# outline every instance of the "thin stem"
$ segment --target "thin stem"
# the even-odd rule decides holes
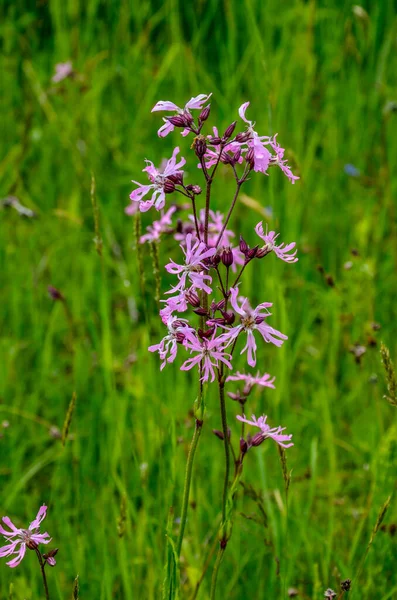
[[[233,198],[232,203],[229,209],[225,222],[219,235],[216,244],[216,248],[219,245],[222,239],[225,230],[229,221],[237,200],[242,183],[243,182],[239,181],[238,180],[236,190]]]
[[[195,454],[200,436],[203,423],[203,421],[196,419],[195,428],[189,451],[186,467],[182,506],[182,510],[179,533],[176,548],[178,557],[180,556],[184,534],[186,524],[189,499],[193,465]]]
[[[223,365],[220,370],[219,383],[219,392],[220,404],[222,423],[222,427],[224,439],[225,461],[225,475],[223,492],[222,511],[222,523],[224,526],[226,519],[228,492],[230,465],[229,444],[227,420],[224,387]]]
[[[196,205],[195,196],[191,194],[190,199],[191,197],[193,212],[196,230],[198,240],[201,241],[199,226],[197,215]]]
[[[215,600],[216,594],[216,590],[217,580],[219,569],[223,556],[225,549],[222,545],[218,548],[218,552],[212,576],[211,589],[210,596],[210,600]]]
[[[46,600],[50,600],[49,592],[48,587],[45,571],[45,562],[42,557],[41,552],[40,552],[37,547],[35,550],[38,558],[42,575],[43,579],[43,584],[44,584]]]
[[[242,267],[239,274],[238,275],[236,279],[231,287],[235,287],[239,281],[244,270],[247,265],[250,261],[246,261]]]

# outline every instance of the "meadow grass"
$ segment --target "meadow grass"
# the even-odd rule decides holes
[[[292,187],[280,173],[251,179],[234,220],[248,239],[265,206],[269,227],[282,231],[282,240],[297,240],[300,260],[295,267],[267,259],[248,271],[243,290],[254,299],[274,302],[273,326],[288,334],[290,340],[280,349],[261,348],[258,366],[276,376],[276,390],[256,395],[248,409],[267,414],[294,434],[295,446],[287,452],[287,468],[293,472],[287,501],[277,448],[263,445],[248,460],[234,530],[219,576],[219,598],[286,598],[289,587],[298,589],[302,598],[321,598],[326,587],[338,588],[340,579],[353,578],[352,600],[397,598],[397,535],[392,535],[396,518],[397,412],[383,397],[387,389],[379,351],[381,340],[397,358],[396,259],[397,143],[396,139],[397,19],[392,0],[366,4],[362,13],[350,2],[232,0],[113,2],[66,0],[37,3],[17,0],[3,4],[0,197],[15,196],[37,216],[23,219],[13,207],[0,209],[0,421],[9,421],[0,440],[0,511],[21,523],[29,520],[43,501],[50,505],[46,526],[59,550],[58,564],[48,577],[53,599],[71,598],[74,579],[79,574],[80,599],[159,599],[166,548],[165,532],[170,506],[179,515],[186,457],[194,425],[195,378],[178,370],[178,361],[160,374],[158,358],[146,350],[163,335],[154,296],[155,284],[150,254],[145,248],[145,290],[139,279],[133,220],[124,214],[133,179],[140,179],[144,157],[158,163],[178,143],[186,154],[189,143],[176,134],[158,142],[159,117],[149,112],[159,99],[182,103],[195,94],[214,92],[211,120],[226,126],[237,117],[237,106],[248,100],[260,131],[278,135],[300,180]],[[215,389],[211,393],[193,476],[191,504],[182,554],[182,598],[191,598],[219,527],[224,462],[222,444],[210,431],[221,428]],[[31,555],[14,571],[1,564],[0,598],[8,599],[11,582],[15,600],[41,598],[40,573]],[[56,63],[70,59],[80,76],[56,85],[50,82]],[[214,186],[215,206],[224,209],[233,185],[225,169]],[[64,447],[59,438],[73,393],[76,401]],[[380,510],[390,495],[390,506],[365,556]],[[65,296],[65,303],[50,299],[46,286],[53,285]],[[96,228],[90,195],[93,176],[99,220]],[[208,598],[211,567],[196,597]],[[173,248],[166,243],[159,248],[161,269]],[[351,350],[358,343],[367,351],[357,362]],[[345,164],[353,164],[361,173],[354,178],[345,172]],[[162,269],[162,290],[170,280]],[[101,255],[93,238],[102,238]]]

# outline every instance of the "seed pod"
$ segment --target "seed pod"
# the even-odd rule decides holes
[[[223,249],[222,253],[221,254],[221,260],[225,267],[229,268],[233,264],[234,260],[233,254],[231,249],[230,246],[228,247]]]

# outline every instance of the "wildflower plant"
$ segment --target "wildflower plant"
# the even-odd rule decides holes
[[[198,394],[194,404],[195,426],[187,463],[178,537],[169,554],[163,598],[177,598],[179,562],[185,530],[193,464],[205,418],[206,387],[210,384],[217,384],[222,431],[213,431],[224,442],[225,472],[221,502],[222,516],[219,528],[219,547],[212,574],[211,598],[215,598],[218,572],[226,548],[232,534],[234,502],[247,454],[267,440],[273,440],[282,452],[293,445],[290,434],[285,433],[285,427],[269,425],[265,416],[246,418],[245,408],[253,387],[274,389],[275,377],[259,371],[249,372],[257,366],[257,345],[264,342],[279,348],[289,338],[273,327],[272,302],[264,301],[254,307],[244,294],[243,281],[247,267],[271,254],[287,263],[298,261],[295,243],[278,242],[279,234],[274,231],[267,232],[266,224],[259,222],[252,233],[252,245],[231,229],[231,219],[242,187],[256,172],[260,176],[269,175],[273,166],[278,166],[293,185],[298,178],[292,172],[284,157],[285,152],[273,136],[262,135],[256,131],[254,122],[246,117],[250,102],[245,103],[239,108],[240,126],[234,120],[221,135],[215,126],[210,133],[204,131],[210,115],[210,95],[201,94],[187,102],[183,108],[169,101],[159,101],[151,112],[167,112],[157,135],[162,138],[177,130],[184,136],[191,136],[191,146],[203,184],[186,183],[184,169],[186,161],[177,146],[164,166],[157,169],[149,159],[144,170],[150,183],[135,183],[126,212],[131,215],[150,210],[160,213],[139,239],[140,244],[158,245],[164,237],[173,237],[180,247],[180,252],[164,266],[175,279],[161,301],[160,317],[167,331],[163,339],[148,348],[159,355],[161,369],[169,366],[179,354],[184,356],[181,371],[195,371],[198,379]],[[213,182],[221,164],[229,170],[235,182],[235,189],[225,216],[211,207]],[[234,447],[234,437],[230,432],[225,387],[237,385],[240,389],[228,392],[228,397],[240,404],[241,414],[237,415],[236,425],[240,424],[241,434],[237,452]],[[238,353],[244,355],[248,368],[246,373],[233,372],[233,361]],[[172,194],[182,196],[185,203],[182,207],[168,201]],[[189,212],[183,219],[180,215],[181,209]],[[235,462],[233,474],[231,456]]]
[[[21,562],[25,556],[27,549],[35,551],[40,565],[45,591],[46,599],[49,600],[49,594],[45,568],[47,564],[53,568],[56,564],[55,557],[58,551],[57,547],[45,553],[40,553],[39,544],[48,544],[52,539],[47,532],[41,533],[40,528],[42,521],[46,518],[47,509],[47,505],[42,505],[39,510],[36,517],[30,524],[27,529],[17,528],[8,516],[4,516],[0,525],[0,534],[6,539],[6,544],[0,548],[0,557],[12,557],[6,564],[11,568],[17,567]]]

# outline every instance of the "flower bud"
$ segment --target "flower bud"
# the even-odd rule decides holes
[[[267,245],[266,245],[261,248],[259,248],[256,254],[255,258],[261,259],[271,252]]]
[[[199,307],[193,311],[196,314],[200,316],[207,316],[208,314],[207,310],[206,309],[202,307]]]
[[[210,114],[210,108],[211,108],[210,104],[203,108],[199,116],[199,120],[201,123],[207,120]]]
[[[212,301],[211,306],[211,310],[214,312],[218,310],[222,310],[224,308],[225,304],[225,299],[223,299],[216,303],[214,302],[216,301]]]
[[[212,336],[215,331],[215,326],[212,327],[206,331],[205,331],[200,328],[199,328],[197,332],[200,338],[201,337],[203,339],[208,339]]]
[[[170,123],[176,127],[186,127],[187,124],[186,119],[183,115],[173,115],[175,116],[165,117]]]
[[[221,311],[222,314],[225,322],[225,324],[230,325],[234,323],[235,319],[235,314],[232,312],[225,312]]]
[[[36,550],[38,547],[38,543],[37,543],[31,539],[26,542],[26,546],[31,550]]]
[[[221,152],[220,161],[224,164],[234,164],[234,157],[224,151]]]
[[[198,308],[200,305],[200,299],[197,293],[193,290],[189,290],[186,294],[186,299],[192,307]]]
[[[248,445],[246,441],[242,438],[240,438],[240,450],[243,456],[244,455],[245,455],[248,450]]]
[[[351,587],[351,580],[349,579],[347,579],[341,582],[341,590],[344,591],[349,591]]]
[[[234,154],[234,163],[236,164],[239,160],[241,156],[241,147],[238,147]]]
[[[210,137],[208,140],[211,145],[215,145],[216,146],[221,144],[222,142],[221,138],[219,137]]]
[[[229,125],[225,131],[223,137],[226,140],[231,137],[233,133],[237,123],[235,120],[234,122]]]
[[[223,432],[215,429],[213,429],[213,434],[221,440],[224,440],[224,436]]]
[[[253,148],[249,148],[249,149],[245,155],[245,159],[248,164],[249,164],[251,170],[254,167],[255,159],[254,151]]]
[[[168,179],[165,179],[163,186],[163,189],[166,194],[167,194],[171,193],[175,191],[175,183],[172,181]]]
[[[186,186],[186,190],[190,191],[191,192],[195,195],[198,195],[202,193],[202,190],[200,186],[199,185],[195,185],[189,184],[190,185]]]
[[[250,249],[249,249],[246,255],[246,258],[250,260],[256,257],[257,252],[258,252],[259,247],[258,245],[254,247]]]
[[[183,185],[183,172],[176,172],[176,173],[171,175],[167,177],[167,181],[168,180],[172,181],[175,185]]]
[[[266,437],[262,432],[259,432],[253,436],[252,437],[250,441],[251,445],[255,447],[260,445],[264,441]]]
[[[233,264],[234,259],[232,251],[230,247],[231,246],[228,247],[223,249],[222,253],[221,254],[221,260],[224,265],[228,268]]]
[[[236,135],[236,141],[240,143],[244,143],[248,141],[251,137],[251,133],[247,131],[245,132],[241,132]]]
[[[215,268],[218,266],[221,260],[219,253],[217,253],[211,257],[210,260],[210,264]]]
[[[249,249],[249,247],[248,245],[241,235],[240,234],[240,239],[239,248],[241,252],[245,255],[246,255]]]
[[[202,158],[205,154],[207,149],[205,136],[199,135],[194,139],[193,146],[196,154],[198,158]]]

